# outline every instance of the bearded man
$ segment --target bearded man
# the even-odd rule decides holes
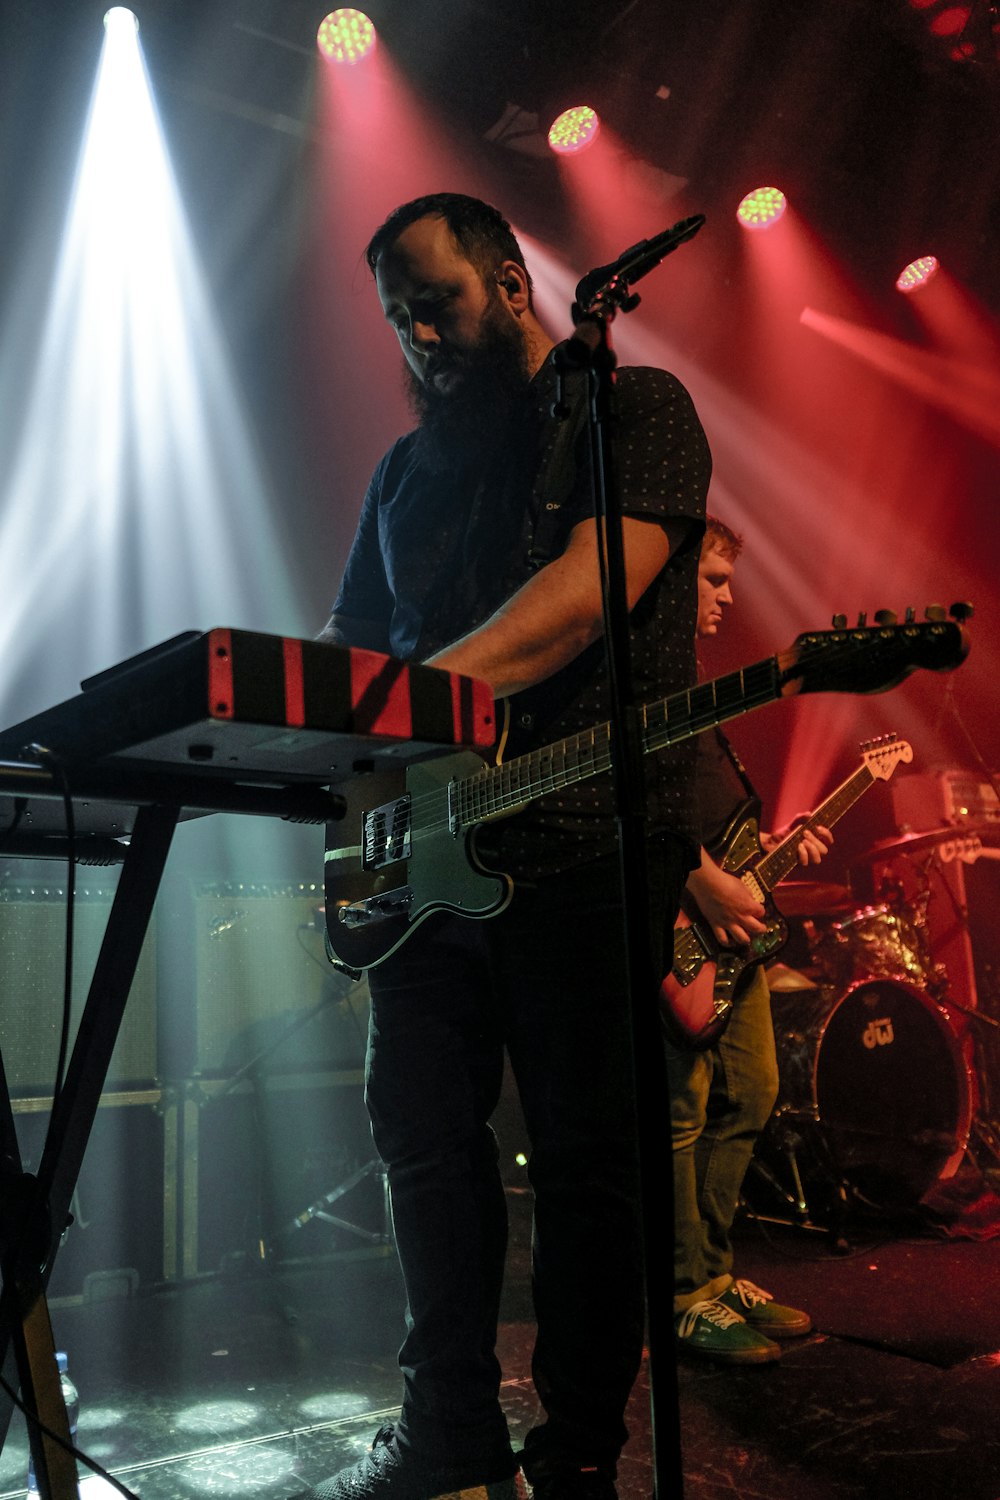
[[[369,975],[372,1004],[366,1094],[376,1147],[386,1165],[407,1302],[401,1419],[380,1432],[361,1463],[319,1486],[324,1500],[427,1500],[471,1490],[497,1498],[514,1493],[520,1463],[539,1500],[613,1500],[627,1399],[641,1361],[644,1317],[630,1028],[612,787],[606,773],[539,797],[479,838],[478,857],[516,879],[510,906],[486,923],[437,913]],[[555,418],[555,346],[534,312],[531,278],[511,228],[495,208],[463,195],[435,194],[397,208],[366,248],[384,314],[400,341],[418,426],[391,446],[374,473],[324,640],[372,648],[485,680],[508,705],[517,749],[530,751],[609,718],[596,526],[581,402],[564,428]],[[636,695],[651,700],[693,683],[698,561],[711,456],[689,396],[674,376],[655,370],[619,371],[617,455]],[[499,1399],[500,1369],[495,1350],[507,1231],[505,1198],[489,1119],[499,1098],[505,1047],[518,1087],[531,1146],[529,1173],[534,1193],[533,1285],[537,1330],[532,1372],[544,1416],[515,1457]],[[657,936],[699,854],[691,749],[647,760],[649,899]]]

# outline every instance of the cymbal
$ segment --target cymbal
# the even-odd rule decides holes
[[[857,904],[852,892],[848,886],[833,883],[814,881],[783,882],[775,891],[775,901],[782,915],[796,917],[853,911]]]
[[[994,826],[949,825],[935,829],[896,835],[879,841],[857,857],[857,863],[864,864],[876,862],[890,857],[917,854],[951,842],[970,842],[977,839],[995,839],[999,830]]]

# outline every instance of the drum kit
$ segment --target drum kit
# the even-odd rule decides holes
[[[787,958],[769,969],[780,1084],[777,1106],[761,1138],[745,1187],[745,1205],[758,1216],[825,1230],[843,1242],[843,1227],[852,1206],[890,1213],[913,1210],[930,1191],[956,1174],[978,1122],[986,1089],[974,1022],[997,1026],[954,991],[944,964],[936,961],[929,863],[957,833],[950,828],[883,840],[863,854],[851,872],[853,887],[813,882],[783,885],[776,898],[792,932]],[[867,890],[872,903],[858,906],[858,890]]]

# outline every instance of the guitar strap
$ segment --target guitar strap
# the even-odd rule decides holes
[[[749,775],[736,750],[727,737],[720,729],[716,728],[716,734],[736,774],[743,786],[748,799],[758,800],[758,795],[750,779]]]

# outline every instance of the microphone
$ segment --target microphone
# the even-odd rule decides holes
[[[697,233],[705,222],[704,214],[696,214],[679,222],[669,229],[649,239],[641,241],[625,250],[615,262],[595,269],[585,274],[576,287],[576,303],[586,312],[598,295],[616,277],[630,284],[638,280],[654,268],[669,254]]]

